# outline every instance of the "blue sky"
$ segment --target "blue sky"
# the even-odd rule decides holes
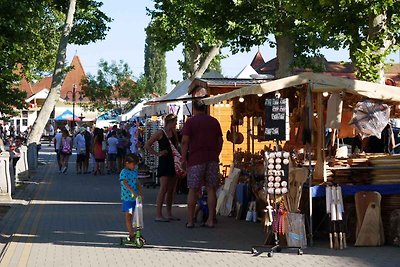
[[[102,10],[115,20],[110,25],[111,28],[105,40],[83,46],[69,45],[67,53],[67,59],[69,63],[76,52],[78,54],[87,73],[95,74],[97,70],[97,65],[101,58],[109,61],[114,60],[116,61],[123,60],[128,63],[134,74],[137,77],[144,72],[144,47],[146,35],[144,29],[149,24],[150,18],[146,13],[146,7],[152,7],[152,1],[148,0],[105,0]],[[230,56],[222,61],[222,67],[223,75],[230,77],[234,76],[242,70],[250,62],[259,48],[263,56],[266,61],[275,57],[275,50],[265,46],[258,47],[254,47],[249,53],[241,53]],[[177,60],[181,58],[181,46],[173,51],[167,53],[168,91],[173,88],[169,83],[170,80],[181,80],[182,75],[177,64]],[[336,51],[332,50],[322,50],[328,61],[348,61],[348,52],[345,50]],[[391,56],[397,62],[399,62],[399,53]],[[223,54],[229,54],[229,50],[224,50]]]

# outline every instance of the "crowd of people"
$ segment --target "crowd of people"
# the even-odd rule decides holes
[[[159,162],[157,172],[160,186],[156,201],[156,222],[168,222],[181,220],[174,215],[172,209],[178,181],[177,168],[185,171],[189,190],[188,197],[187,228],[194,228],[199,207],[203,210],[207,205],[207,216],[202,226],[212,228],[216,222],[216,192],[219,180],[219,156],[223,143],[221,127],[218,121],[207,114],[207,107],[200,101],[193,101],[193,116],[187,120],[179,134],[177,130],[177,117],[173,114],[165,115],[163,128],[154,133],[145,144],[143,140],[143,132],[139,130],[140,122],[120,128],[116,125],[109,129],[93,128],[83,125],[76,127],[74,133],[70,132],[68,125],[53,130],[55,134],[50,137],[57,155],[58,168],[60,173],[67,173],[69,159],[72,153],[76,153],[76,173],[97,175],[108,174],[119,174],[121,190],[122,211],[125,215],[127,228],[130,237],[134,237],[134,229],[132,229],[132,214],[134,214],[136,198],[143,197],[142,187],[139,181],[137,167],[143,160],[144,150],[157,157]],[[196,209],[196,203],[200,199],[202,204]],[[152,146],[158,142],[158,152]],[[166,203],[166,214],[162,209]],[[22,139],[16,138],[18,145]],[[176,153],[181,155],[178,159]],[[88,168],[92,162],[92,168]]]
[[[76,174],[89,174],[98,175],[119,173],[123,168],[125,157],[129,154],[134,153],[136,154],[141,143],[143,143],[142,137],[137,129],[140,125],[136,123],[128,128],[119,128],[115,124],[111,129],[91,128],[84,125],[76,128],[74,136],[70,132],[65,126],[57,130],[53,140],[54,146],[57,156],[58,165],[60,173],[67,173],[69,157],[75,152],[76,154]],[[89,167],[90,162],[93,162],[91,170]]]
[[[221,126],[217,120],[207,114],[207,107],[200,101],[193,101],[193,117],[187,120],[179,135],[176,130],[177,118],[174,114],[168,114],[164,119],[164,127],[153,134],[144,146],[147,152],[158,157],[159,161],[157,172],[160,183],[160,187],[156,201],[156,214],[155,221],[165,223],[181,219],[174,216],[172,209],[177,181],[177,169],[181,168],[186,171],[187,183],[189,190],[186,228],[195,228],[196,216],[200,210],[207,215],[201,226],[213,229],[216,222],[216,191],[219,184],[219,156],[221,152],[223,142]],[[135,211],[135,204],[137,197],[143,197],[142,187],[134,170],[137,162],[134,154],[126,159],[124,170],[120,173],[122,209],[125,215],[127,229],[129,233],[128,240],[134,240],[136,231],[132,227],[132,215]],[[176,162],[177,158],[174,150],[180,151],[180,162]],[[164,202],[166,206],[166,215],[162,214]],[[158,141],[158,152],[152,146]],[[196,210],[196,201],[198,205]]]

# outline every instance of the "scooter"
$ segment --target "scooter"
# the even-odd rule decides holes
[[[140,196],[136,198],[135,215],[133,221],[133,227],[136,228],[136,234],[134,238],[125,237],[121,237],[120,240],[120,245],[123,245],[138,248],[142,248],[146,243],[146,239],[142,236],[141,231],[143,228],[143,209],[142,200]]]

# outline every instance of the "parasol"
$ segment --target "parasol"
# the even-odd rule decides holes
[[[375,136],[381,139],[381,133],[388,123],[390,115],[390,109],[387,104],[379,103],[369,100],[357,103],[353,111],[353,116],[349,123],[351,125],[356,128],[356,129],[363,139],[370,136]]]

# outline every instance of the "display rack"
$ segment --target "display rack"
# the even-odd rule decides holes
[[[303,254],[301,247],[293,246],[284,246],[280,245],[279,237],[279,233],[283,223],[280,218],[282,218],[282,214],[279,213],[283,211],[283,196],[278,204],[278,196],[282,196],[288,193],[290,189],[289,186],[289,164],[290,152],[278,151],[280,143],[276,142],[276,152],[266,152],[264,161],[265,169],[264,191],[266,191],[268,195],[267,196],[268,204],[266,212],[268,212],[268,224],[271,232],[273,232],[274,240],[274,245],[272,246],[260,245],[252,246],[251,251],[253,255],[257,256],[265,252],[267,252],[268,257],[272,257],[275,252],[280,252],[284,249],[296,249],[299,256]],[[271,205],[269,198],[271,195],[273,199],[273,205]],[[259,250],[260,248],[266,250],[264,251]]]

